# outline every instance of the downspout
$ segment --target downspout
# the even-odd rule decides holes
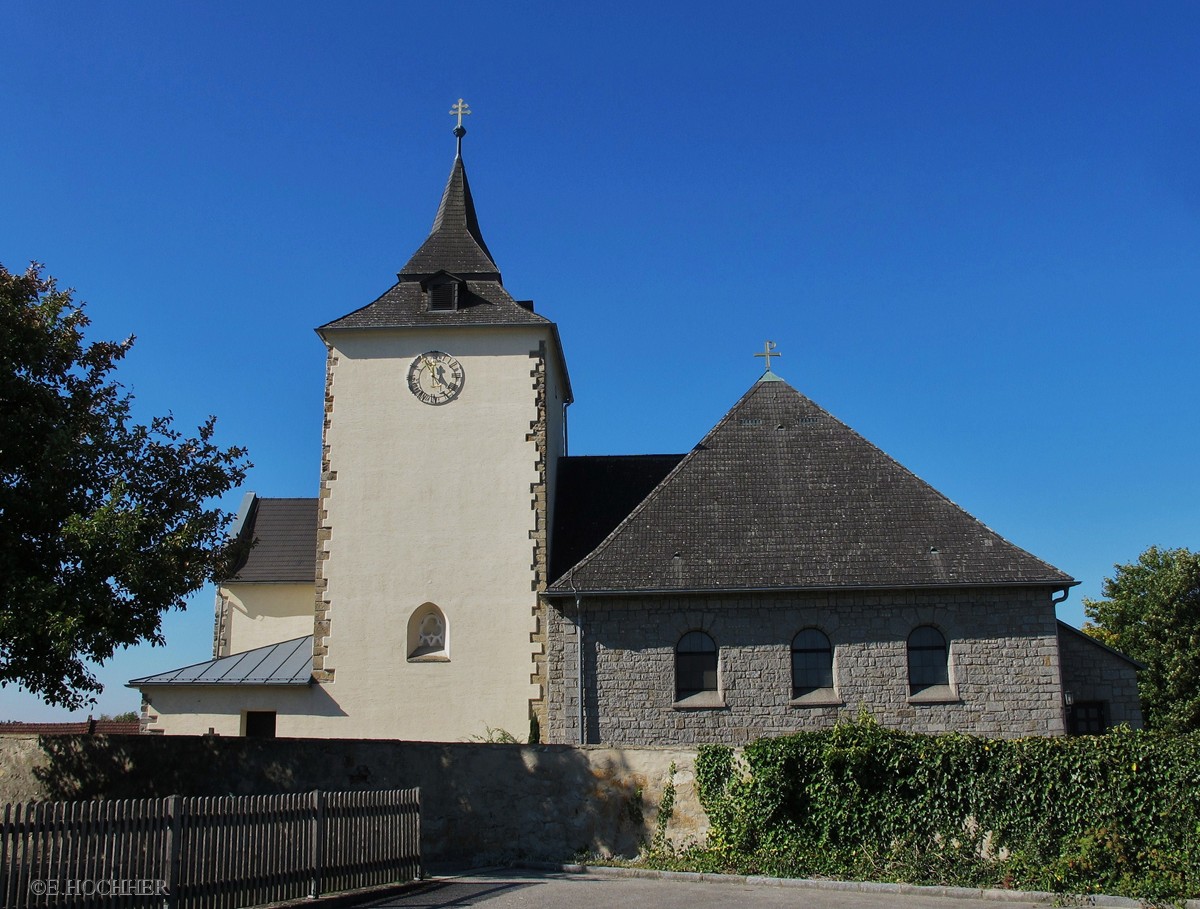
[[[1056,650],[1058,657],[1061,700],[1061,708],[1062,726],[1064,734],[1070,735],[1070,717],[1073,698],[1066,686],[1065,669],[1062,656],[1061,643],[1061,637],[1058,630],[1056,620],[1055,631]],[[1052,607],[1056,607],[1067,599],[1071,588],[1065,586],[1061,591],[1061,595],[1057,597],[1052,595],[1051,599]],[[1054,610],[1056,619],[1056,608]]]
[[[584,637],[582,603],[582,598],[572,579],[571,586],[574,595],[576,608],[578,666],[577,667],[577,681],[579,744],[582,745],[586,744],[586,738],[584,720]]]

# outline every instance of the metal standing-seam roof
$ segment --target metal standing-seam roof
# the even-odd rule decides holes
[[[312,653],[313,636],[309,635],[244,652],[129,681],[127,687],[194,685],[199,686],[261,685],[266,686],[303,686],[311,683]]]

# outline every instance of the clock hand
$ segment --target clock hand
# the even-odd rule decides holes
[[[430,380],[437,389],[445,386],[439,379],[437,373],[437,363],[426,357],[421,357],[429,371]]]

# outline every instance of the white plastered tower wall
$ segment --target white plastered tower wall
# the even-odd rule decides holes
[[[319,497],[273,507],[272,556],[257,559],[257,581],[297,581],[311,577],[295,547],[302,508],[315,507],[315,579],[288,592],[251,590],[218,601],[213,661],[135,681],[150,703],[154,732],[247,734],[247,711],[275,713],[275,735],[458,741],[501,729],[522,740],[534,717],[545,725],[547,625],[540,593],[549,584],[550,520],[557,460],[565,452],[564,409],[572,396],[556,327],[508,294],[480,231],[461,155],[462,124],[454,132],[460,144],[430,234],[397,275],[398,283],[377,300],[317,329],[327,349],[325,411]],[[436,364],[465,376],[449,398]],[[268,636],[268,624],[281,632],[270,647],[242,650]],[[294,660],[303,646],[312,657],[301,673]],[[308,635],[280,641],[306,619]],[[309,606],[298,605],[306,588]]]
[[[247,583],[227,582],[218,588],[220,629],[214,657],[222,657],[308,634],[312,632],[314,587],[312,583]]]
[[[536,534],[546,528],[549,514],[539,512],[536,490],[547,485],[548,442],[562,437],[562,381],[549,325],[328,331],[325,336],[331,360],[327,423],[322,570],[327,627],[317,626],[317,645],[325,648],[315,677],[340,716],[306,717],[279,717],[279,735],[319,734],[457,741],[500,728],[522,739],[528,727],[530,706],[543,692],[535,680]],[[460,394],[446,405],[422,404],[407,388],[408,368],[416,356],[438,350],[457,358],[466,377]],[[426,603],[434,603],[447,618],[447,660],[410,661],[408,627],[410,616]],[[539,405],[539,372],[545,376],[544,404]],[[543,370],[537,369],[540,357],[550,357]]]

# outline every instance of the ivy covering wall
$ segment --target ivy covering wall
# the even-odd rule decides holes
[[[865,718],[828,730],[755,741],[738,756],[724,745],[702,748],[696,766],[699,795],[712,824],[707,844],[679,853],[659,852],[655,859],[664,866],[782,876],[817,876],[977,887],[1004,887],[1072,893],[1108,893],[1155,900],[1200,896],[1200,733],[1174,736],[1120,729],[1098,737],[995,740],[959,735],[929,736],[890,731]]]

